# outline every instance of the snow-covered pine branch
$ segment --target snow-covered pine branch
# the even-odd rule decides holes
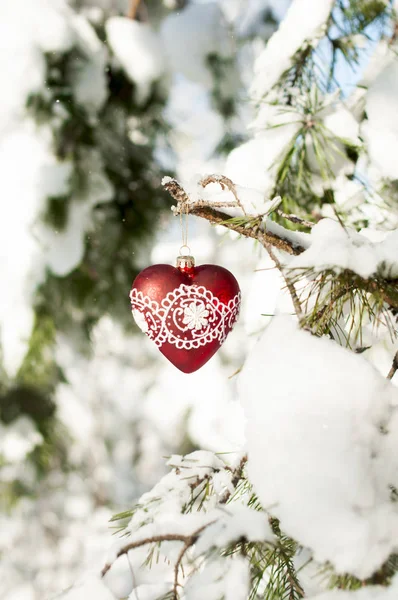
[[[253,592],[259,587],[265,569],[276,568],[275,575],[270,574],[269,585],[278,594],[288,587],[292,599],[303,598],[303,591],[298,581],[292,559],[295,547],[293,542],[281,534],[277,521],[271,519],[261,508],[245,475],[246,456],[239,459],[234,467],[213,454],[201,451],[182,457],[173,455],[167,463],[174,469],[161,480],[150,493],[144,495],[137,506],[131,511],[131,518],[124,535],[114,547],[101,573],[108,585],[116,594],[127,593],[119,588],[118,573],[126,572],[126,562],[122,558],[128,553],[129,583],[138,595],[145,594],[149,583],[157,581],[155,564],[164,564],[161,568],[162,583],[158,583],[156,592],[160,597],[176,599],[186,596],[199,599],[199,594],[211,593],[213,597],[225,597],[238,600],[246,598],[249,581],[253,581]],[[114,518],[126,518],[126,513]]]
[[[177,206],[172,208],[175,214],[192,214],[203,218],[216,225],[220,225],[242,236],[255,239],[270,253],[275,264],[282,272],[302,325],[309,325],[318,333],[330,333],[339,321],[345,318],[350,321],[350,328],[346,335],[348,343],[362,342],[361,324],[364,317],[372,322],[375,328],[386,327],[394,339],[396,335],[396,323],[389,309],[398,309],[398,230],[386,234],[384,238],[376,242],[367,237],[347,228],[339,221],[326,218],[311,224],[311,234],[288,230],[271,219],[280,202],[278,198],[267,203],[263,201],[262,213],[257,215],[249,212],[259,208],[259,200],[254,190],[235,186],[230,179],[217,175],[211,175],[197,181],[196,189],[192,187],[193,200],[176,180],[167,177],[163,178],[163,185],[177,201]],[[301,294],[305,307],[304,315],[295,288],[296,284],[303,290]],[[287,260],[276,258],[270,246],[288,255]],[[299,226],[309,227],[307,222],[293,215],[293,220]],[[356,316],[352,310],[352,305],[356,306]],[[292,220],[286,214],[284,220]]]
[[[388,0],[238,0],[141,2],[131,2],[131,15],[124,0],[14,0],[0,8],[2,39],[11,42],[0,54],[6,82],[0,103],[0,171],[8,212],[2,220],[4,283],[0,304],[2,356],[0,375],[0,470],[5,483],[6,513],[2,518],[0,596],[37,600],[69,586],[79,572],[80,580],[61,596],[66,600],[263,600],[396,600],[398,589],[397,340],[398,295],[397,182],[398,162],[396,13]],[[202,261],[221,260],[238,275],[243,293],[242,318],[221,357],[187,382],[164,366],[142,340],[126,334],[126,295],[134,268],[147,263],[173,260],[177,243],[167,225],[149,254],[144,244],[160,215],[170,213],[167,195],[158,196],[159,179],[166,172],[174,175],[163,182],[177,202],[174,213],[197,215],[192,235]],[[139,502],[111,520],[119,537],[104,559],[97,556],[108,544],[106,521],[118,507],[131,506],[134,497]],[[220,246],[208,223],[231,233]],[[162,456],[171,454],[168,474],[162,477]]]

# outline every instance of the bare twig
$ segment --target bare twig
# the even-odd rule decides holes
[[[181,185],[174,179],[169,179],[163,181],[163,185],[172,196],[176,200],[178,204],[175,210],[176,213],[187,212],[187,207],[189,212],[192,212],[192,207],[199,208],[208,207],[209,203],[204,200],[198,200],[194,202],[191,202],[187,194]],[[231,202],[231,201],[212,202],[211,204],[212,208],[222,208],[233,207],[240,208],[245,215],[246,213],[244,208],[241,203],[234,184],[229,178],[217,175],[209,175],[198,182],[204,188],[211,183],[216,183],[220,185],[223,190],[228,189],[231,191],[234,196],[235,200]]]
[[[244,236],[258,240],[263,246],[267,243],[292,255],[297,255],[304,251],[303,247],[294,245],[289,239],[285,239],[270,232],[263,231],[258,227],[246,227],[245,225],[234,222],[228,214],[222,212],[217,208],[236,207],[241,207],[241,202],[237,200],[233,203],[212,203],[210,207],[208,202],[201,200],[190,202],[188,195],[179,183],[174,179],[169,178],[162,183],[164,187],[177,202],[177,206],[174,209],[175,214],[184,213],[188,212],[193,215],[203,218],[214,224],[221,224],[227,228]],[[208,176],[200,182],[203,186],[207,185],[211,182],[216,182],[232,190],[229,186],[232,185],[236,195],[236,190],[229,179],[218,176]],[[257,217],[253,217],[254,222]]]
[[[196,542],[198,537],[202,531],[215,522],[214,519],[213,521],[203,526],[194,532],[185,543],[178,556],[175,564],[174,571],[173,596],[173,600],[178,600],[178,589],[177,589],[179,585],[178,580],[179,570],[183,559],[186,553],[189,549]]]
[[[275,254],[270,244],[266,244],[265,247],[269,255],[276,265],[281,274],[285,281],[288,290],[291,296],[294,308],[299,321],[301,321],[303,317],[303,313],[300,301],[297,294],[294,284],[290,281],[288,277],[284,271],[283,266]]]
[[[178,586],[180,585],[178,582],[179,571],[183,558],[188,550],[190,546],[190,544],[185,543],[178,556],[175,564],[174,571],[173,594],[173,600],[178,600]]]
[[[220,175],[216,175],[212,174],[205,177],[198,182],[204,188],[211,183],[216,183],[220,185],[223,190],[226,188],[230,190],[235,198],[236,204],[241,209],[244,214],[247,214],[239,198],[235,185],[228,177]]]
[[[279,216],[293,223],[302,225],[303,226],[308,228],[312,228],[315,224],[302,218],[298,216],[297,215],[284,213],[283,211],[278,209],[276,212]]]
[[[183,188],[178,181],[172,178],[167,177],[162,180],[162,184],[163,186],[177,202],[179,204],[189,204],[189,198],[187,194]]]
[[[153,543],[159,543],[167,541],[177,541],[185,543],[193,537],[191,536],[186,536],[178,534],[166,534],[154,536],[133,542],[128,543],[119,550],[116,555],[115,560],[121,556],[127,554],[131,550]],[[106,573],[110,570],[114,561],[105,564],[101,572],[101,576],[104,577]]]
[[[116,559],[124,555],[128,555],[129,551],[140,547],[154,543],[160,543],[170,541],[182,542],[184,545],[177,559],[175,567],[175,575],[173,591],[175,600],[178,600],[178,594],[177,590],[178,584],[178,572],[183,558],[188,549],[195,544],[200,534],[209,526],[215,523],[215,520],[205,524],[189,535],[175,534],[156,535],[129,543],[122,547],[117,553],[114,560],[106,564],[101,571],[101,575],[103,578],[111,568]]]
[[[398,351],[397,351],[393,359],[392,365],[390,370],[387,376],[387,379],[391,380],[394,376],[398,369]]]
[[[126,17],[134,21],[136,19],[137,13],[141,0],[130,0]]]

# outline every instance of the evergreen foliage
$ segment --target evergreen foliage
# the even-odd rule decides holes
[[[267,253],[282,276],[298,324],[312,340],[321,337],[356,354],[365,354],[379,343],[395,350],[398,331],[398,285],[396,261],[377,260],[375,270],[362,272],[360,262],[298,266],[293,261],[306,253],[324,218],[337,222],[349,241],[347,253],[365,243],[374,226],[388,233],[397,229],[397,181],[375,166],[371,139],[365,128],[371,120],[365,96],[376,74],[356,78],[369,53],[381,44],[391,56],[396,52],[396,14],[392,3],[385,0],[334,0],[325,21],[304,36],[300,47],[287,56],[275,81],[260,66],[269,42],[260,25],[276,28],[277,20],[269,9],[247,26],[226,29],[236,45],[233,52],[208,51],[199,56],[210,77],[205,96],[222,133],[206,157],[209,161],[225,159],[225,175],[209,176],[181,184],[168,177],[163,190],[159,184],[166,168],[160,156],[166,147],[169,165],[177,165],[172,147],[173,125],[167,118],[173,82],[171,70],[152,83],[145,98],[106,37],[106,10],[90,24],[81,3],[75,3],[98,47],[94,53],[78,40],[63,50],[43,51],[46,87],[30,92],[25,101],[25,118],[48,137],[56,165],[69,173],[65,185],[49,191],[37,221],[60,237],[67,232],[76,207],[86,206],[89,219],[83,231],[83,256],[68,270],[48,267],[33,294],[34,321],[25,355],[14,377],[0,367],[0,432],[19,428],[29,441],[25,456],[29,479],[21,466],[13,480],[6,477],[0,488],[5,513],[12,514],[21,498],[34,498],[41,483],[51,487],[51,474],[89,476],[92,456],[81,473],[78,460],[68,451],[75,441],[57,416],[56,393],[70,381],[58,362],[58,343],[64,336],[75,353],[89,358],[95,329],[108,315],[124,334],[132,328],[127,292],[142,263],[142,256],[172,204],[166,190],[175,198],[174,215],[191,214],[252,240]],[[116,546],[98,576],[112,592],[113,562],[126,555],[133,599],[136,572],[162,586],[156,600],[196,600],[204,588],[210,600],[231,600],[231,588],[245,600],[299,600],[307,596],[308,579],[314,579],[319,589],[354,592],[375,585],[388,589],[397,584],[398,560],[395,550],[369,578],[338,570],[328,559],[317,562],[315,549],[305,547],[274,514],[275,506],[264,506],[250,478],[249,455],[230,461],[212,452],[200,451],[189,430],[189,413],[184,413],[182,434],[167,464],[172,470],[133,505],[110,519]],[[264,93],[252,93],[256,117],[251,126],[255,137],[245,134],[239,120],[248,103],[244,80],[245,59],[257,55],[254,77]],[[160,26],[167,15],[186,15],[191,2],[159,3],[145,2],[149,17]],[[129,456],[131,470],[139,460],[142,447],[139,416],[129,430],[136,446],[120,450]],[[352,69],[356,89],[351,94],[339,86],[341,66]],[[96,508],[114,502],[111,494],[98,488],[93,492]],[[139,403],[158,374],[150,368],[141,387],[137,386]],[[85,95],[84,76],[92,83],[96,80],[103,96]],[[259,391],[267,400],[267,373],[258,374]],[[386,437],[390,432],[377,412],[377,433]],[[251,166],[261,158],[257,181],[252,184]],[[389,502],[396,503],[396,487],[388,481]],[[9,468],[0,446],[0,470]],[[103,440],[103,449],[112,454],[112,441]],[[398,366],[396,354],[388,379],[394,376]],[[151,437],[148,453],[159,451]],[[134,16],[141,25],[143,12]],[[137,361],[148,359],[137,352]],[[160,564],[165,568],[155,579]],[[288,363],[283,376],[290,376]]]

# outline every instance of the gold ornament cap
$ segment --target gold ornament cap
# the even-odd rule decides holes
[[[178,268],[183,270],[188,269],[192,269],[195,265],[195,260],[193,256],[189,255],[181,255],[177,257],[176,266]]]

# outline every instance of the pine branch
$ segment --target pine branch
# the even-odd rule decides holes
[[[285,537],[280,530],[279,520],[272,517],[269,517],[269,522],[274,533],[279,538],[279,542],[276,547],[279,555],[282,559],[290,589],[289,594],[289,600],[294,600],[304,598],[305,595],[300,583],[294,566],[293,560],[294,551],[292,551],[290,547],[285,547],[285,542],[294,543],[290,539]]]
[[[291,269],[290,281],[294,284],[307,279],[305,287],[301,287],[300,299],[304,309],[304,317],[301,322],[301,326],[307,326],[314,333],[321,335],[331,335],[332,331],[336,332],[336,326],[343,336],[345,343],[351,344],[352,339],[362,345],[362,321],[368,319],[376,330],[381,325],[387,328],[392,340],[398,335],[391,313],[386,304],[394,304],[398,302],[398,280],[386,280],[376,276],[372,279],[365,279],[353,272],[348,270],[336,272],[332,269],[326,269],[320,273],[308,267],[308,269]],[[343,319],[343,330],[339,324],[340,319]]]
[[[245,237],[249,237],[258,241],[264,247],[268,244],[291,255],[296,255],[300,254],[304,251],[303,247],[292,243],[289,239],[280,237],[271,232],[266,232],[257,227],[247,227],[243,225],[235,224],[233,221],[229,222],[231,217],[227,214],[209,207],[210,206],[197,207],[195,206],[189,209],[190,214],[203,218],[214,224],[222,225],[231,230]]]
[[[111,568],[115,561],[121,556],[128,554],[129,551],[140,547],[154,543],[160,543],[168,541],[175,541],[184,543],[184,548],[187,549],[195,544],[199,536],[207,527],[216,521],[212,521],[202,526],[190,535],[174,534],[170,534],[156,535],[129,543],[122,547],[116,554],[114,560],[107,563],[105,565],[101,571],[101,575],[103,578]]]
[[[237,468],[233,471],[233,475],[231,480],[231,484],[235,492],[236,488],[242,479],[243,479],[244,469],[248,459],[247,455],[242,457],[242,458]],[[220,500],[220,504],[226,504],[229,500],[232,495],[231,489],[226,491],[226,492]]]
[[[241,206],[240,202],[230,203],[218,203],[209,205],[205,200],[199,200],[195,202],[191,202],[185,191],[182,187],[175,179],[167,178],[163,183],[164,187],[177,202],[177,207],[174,207],[174,214],[187,213],[203,218],[216,225],[222,225],[231,230],[236,232],[245,237],[249,237],[258,241],[265,247],[268,244],[286,252],[291,255],[297,255],[304,251],[304,248],[291,242],[288,238],[283,238],[273,233],[261,230],[259,226],[259,221],[261,217],[251,216],[251,220],[258,225],[247,226],[237,222],[227,214],[213,207],[237,207]],[[219,180],[218,176],[212,176],[214,181]],[[206,182],[210,179],[206,177]]]
[[[182,186],[174,179],[165,177],[162,183],[165,188],[177,202],[177,206],[171,208],[175,214],[190,214],[205,219],[211,223],[223,226],[245,237],[251,238],[259,242],[267,251],[273,247],[283,251],[290,255],[298,255],[305,251],[304,247],[297,243],[293,243],[286,229],[286,237],[264,230],[262,224],[264,215],[245,215],[239,218],[231,217],[218,209],[224,207],[241,207],[234,185],[229,179],[214,174],[201,180],[200,184],[204,187],[211,182],[219,183],[223,187],[234,190],[235,201],[214,203],[201,199],[192,202]],[[383,279],[377,276],[370,279],[365,279],[353,272],[346,270],[344,275],[351,278],[351,288],[361,290],[381,298],[388,306],[398,309],[398,292],[396,280]],[[307,226],[311,225],[309,221],[305,221],[293,215],[297,222]],[[299,304],[295,301],[296,313]],[[291,295],[293,290],[289,289]]]

